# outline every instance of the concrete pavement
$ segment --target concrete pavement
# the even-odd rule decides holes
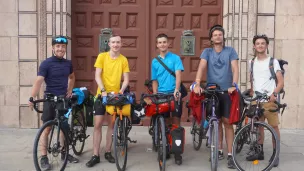
[[[33,144],[37,129],[14,129],[0,128],[0,171],[30,171],[34,170],[33,157]],[[148,127],[133,127],[130,133],[131,138],[138,141],[137,144],[130,144],[129,147],[128,156],[127,171],[158,171],[158,164],[156,158],[156,153],[151,151],[151,138],[148,134]],[[271,169],[274,171],[298,171],[303,170],[304,156],[304,130],[282,130],[280,164],[278,168]],[[186,139],[185,152],[183,155],[183,164],[180,166],[175,165],[173,156],[167,163],[167,171],[187,171],[210,170],[210,164],[208,160],[209,156],[207,148],[203,145],[199,151],[194,151],[192,144],[191,136],[189,132],[189,127],[186,127]],[[108,163],[104,158],[104,151],[105,141],[102,142],[101,147],[101,163],[92,168],[88,168],[84,165],[90,158],[92,154],[92,135],[93,129],[89,127],[88,132],[91,136],[87,140],[83,155],[79,156],[80,163],[67,165],[66,170],[81,171],[85,170],[94,171],[117,171],[115,164]],[[227,159],[219,161],[219,171],[230,171],[227,167]],[[103,134],[105,137],[106,129],[103,129]],[[227,153],[225,153],[225,157],[227,157]]]

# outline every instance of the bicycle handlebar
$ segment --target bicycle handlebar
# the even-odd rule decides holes
[[[29,100],[32,104],[33,102],[33,106],[36,112],[41,113],[43,113],[43,111],[39,110],[38,107],[38,103],[43,103],[48,101],[51,102],[55,102],[55,103],[59,102],[70,101],[76,99],[77,99],[77,95],[74,95],[74,94],[70,97],[60,96],[56,96],[52,94],[48,93],[46,93],[46,97],[43,99],[34,100],[32,96]]]

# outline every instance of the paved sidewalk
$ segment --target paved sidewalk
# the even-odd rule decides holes
[[[34,170],[32,149],[35,136],[38,130],[36,129],[0,129],[0,171],[30,171]],[[138,144],[129,144],[127,171],[158,171],[158,166],[155,153],[150,151],[151,145],[151,138],[148,134],[148,127],[133,127],[130,133],[131,138],[138,141]],[[296,171],[303,170],[304,156],[304,130],[282,130],[282,135],[280,161],[279,167],[271,170],[275,171]],[[177,166],[174,162],[174,158],[171,158],[167,163],[167,167],[166,171],[197,171],[210,170],[210,164],[208,161],[208,151],[203,145],[199,152],[194,150],[192,144],[191,136],[189,132],[189,128],[186,129],[186,139],[185,152],[183,155],[183,163],[181,166]],[[66,170],[81,171],[86,170],[93,171],[117,171],[115,164],[108,163],[104,158],[104,148],[105,142],[103,141],[101,146],[102,150],[101,163],[92,168],[88,168],[84,165],[90,158],[92,154],[92,136],[87,139],[83,155],[79,157],[81,163],[73,164],[68,164]],[[230,171],[226,166],[227,159],[220,161],[218,171]],[[93,129],[89,128],[88,133],[92,135]],[[103,129],[103,135],[105,136],[106,129]],[[227,153],[225,153],[225,157],[227,157]]]

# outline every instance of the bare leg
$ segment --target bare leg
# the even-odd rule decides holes
[[[227,145],[228,153],[230,153],[231,155],[232,151],[232,147],[234,136],[234,130],[232,125],[230,124],[229,123],[229,119],[225,118],[223,118],[223,120],[225,128],[225,136]]]
[[[114,123],[112,119],[113,119],[112,115],[105,114],[107,115],[105,116],[108,124],[106,139],[106,152],[110,152],[111,150],[112,142],[113,138],[112,140],[113,129]]]
[[[102,123],[105,116],[103,115],[95,115],[94,118],[94,125],[93,142],[93,146],[94,150],[93,151],[93,155],[99,156],[100,146],[100,145],[102,138]]]

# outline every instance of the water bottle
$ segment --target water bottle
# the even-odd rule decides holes
[[[104,106],[107,102],[107,96],[103,96],[102,99],[102,103]]]
[[[207,117],[204,122],[203,127],[203,137],[205,137],[208,130],[209,122],[210,116],[207,116]]]

